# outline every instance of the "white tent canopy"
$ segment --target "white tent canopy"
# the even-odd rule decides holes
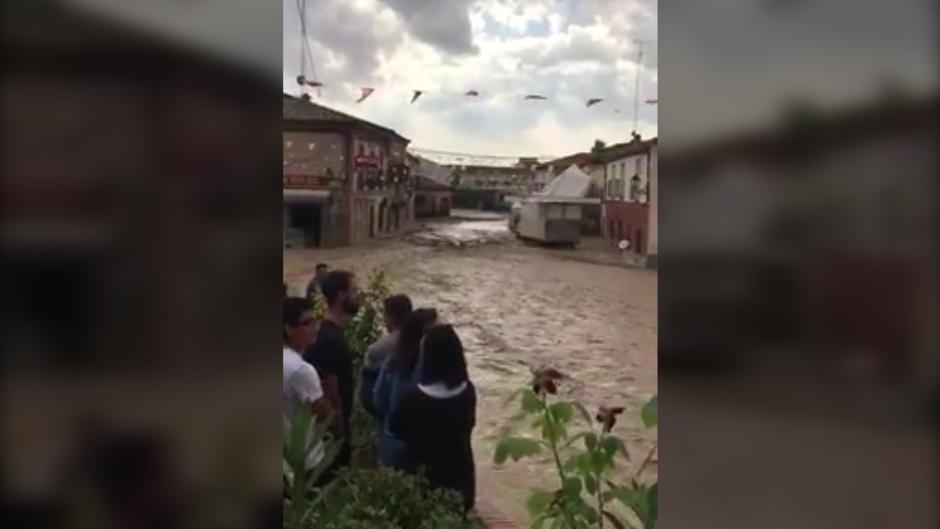
[[[585,173],[576,165],[572,165],[556,177],[540,192],[535,196],[544,196],[574,198],[586,198],[591,186],[592,180],[590,176]]]

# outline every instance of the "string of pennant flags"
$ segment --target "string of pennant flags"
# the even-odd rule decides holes
[[[297,76],[297,82],[301,87],[314,89],[318,97],[322,97],[321,90],[325,85],[320,81],[306,79],[304,75]],[[354,102],[358,104],[362,103],[370,97],[376,91],[375,87],[362,86],[360,89],[360,95]],[[522,99],[528,101],[546,101],[550,98],[541,94],[532,93],[522,96]],[[410,101],[410,105],[415,103],[429,91],[414,89]],[[591,107],[603,103],[606,99],[594,97],[585,100],[585,107]],[[473,89],[469,89],[462,93],[463,97],[476,98],[481,97],[480,91]],[[648,105],[654,105],[658,104],[658,98],[648,98],[643,102]],[[619,109],[615,109],[615,113],[620,113]]]

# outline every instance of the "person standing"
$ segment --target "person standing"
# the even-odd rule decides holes
[[[322,283],[329,271],[328,265],[324,263],[317,263],[315,270],[315,274],[309,282],[306,288],[306,294],[307,298],[312,300],[321,290]]]
[[[463,496],[465,510],[469,511],[475,503],[475,469],[470,436],[475,425],[476,391],[468,376],[463,346],[451,325],[439,325],[428,328],[422,341],[418,385],[404,394],[390,418],[390,431],[404,441],[408,471],[424,469],[432,486],[455,490]]]
[[[312,365],[303,360],[300,351],[304,351],[313,341],[316,331],[316,320],[306,299],[289,297],[284,300],[283,311],[283,415],[285,431],[290,428],[298,411],[304,407],[308,407],[316,419],[332,423],[335,419],[334,410],[325,397],[320,379],[317,372]]]
[[[373,392],[380,369],[392,355],[398,340],[399,330],[406,317],[412,310],[412,303],[408,296],[400,294],[391,296],[384,300],[384,312],[383,317],[387,332],[368,348],[365,355],[362,372],[362,379],[360,383],[360,400],[367,411],[377,418],[373,403]]]
[[[376,383],[373,397],[376,414],[380,424],[380,459],[383,465],[398,469],[408,468],[403,440],[391,430],[389,418],[396,409],[403,394],[417,386],[419,352],[422,339],[427,328],[436,321],[436,313],[431,309],[420,309],[411,313],[405,318],[393,353],[381,369]]]
[[[321,291],[326,301],[327,309],[322,319],[316,341],[313,346],[309,348],[305,357],[316,369],[320,376],[326,397],[338,412],[342,430],[345,434],[342,447],[332,467],[325,474],[325,480],[332,479],[336,471],[349,465],[351,457],[351,433],[348,428],[353,405],[355,380],[353,374],[353,356],[344,334],[344,328],[349,318],[357,313],[360,305],[359,292],[355,275],[347,271],[337,270],[326,273],[321,285]]]

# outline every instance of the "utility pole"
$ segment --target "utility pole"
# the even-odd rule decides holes
[[[643,67],[643,50],[644,42],[636,38],[634,41],[637,47],[637,56],[635,66],[636,70],[635,75],[634,100],[633,117],[633,132],[638,133],[638,119],[639,99],[640,77]]]

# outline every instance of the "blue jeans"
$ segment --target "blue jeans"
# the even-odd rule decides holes
[[[403,441],[389,432],[382,432],[380,439],[380,460],[383,465],[389,467],[399,470],[403,470],[406,466],[405,445]]]

